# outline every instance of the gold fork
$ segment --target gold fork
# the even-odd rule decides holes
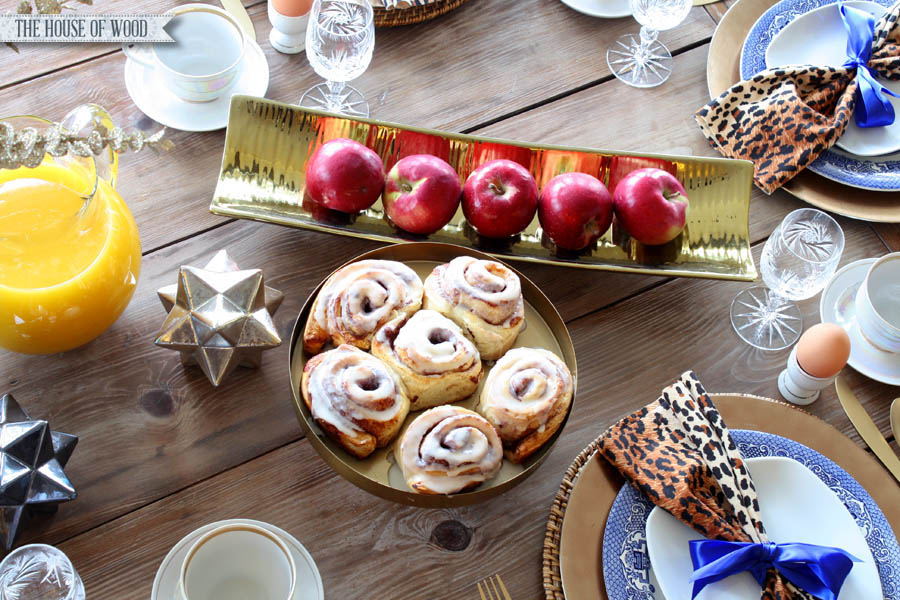
[[[477,585],[481,600],[512,600],[499,574],[477,582]]]

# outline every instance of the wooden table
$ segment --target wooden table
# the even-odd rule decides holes
[[[222,247],[243,266],[264,268],[268,284],[288,294],[275,322],[285,340],[308,293],[332,269],[376,243],[213,216],[208,210],[220,164],[224,133],[168,132],[177,149],[161,158],[149,152],[122,158],[119,190],[134,210],[145,250],[140,284],[128,309],[110,330],[83,348],[53,356],[26,356],[0,352],[0,393],[11,391],[33,416],[49,419],[53,428],[82,438],[66,470],[78,489],[78,498],[24,532],[19,541],[55,543],[72,558],[92,600],[147,598],[160,560],[183,535],[208,522],[243,516],[277,524],[297,537],[317,560],[328,598],[477,598],[476,580],[500,572],[514,600],[541,598],[541,547],[549,508],[564,472],[573,457],[616,418],[647,403],[684,370],[695,369],[709,390],[777,396],[776,378],[786,356],[768,357],[742,344],[731,329],[727,311],[733,295],[749,284],[627,275],[517,264],[556,303],[574,338],[580,374],[577,398],[565,433],[539,473],[502,497],[465,509],[422,511],[370,496],[337,476],[304,440],[291,408],[286,344],[265,354],[261,370],[240,369],[215,390],[197,368],[183,369],[177,355],[151,343],[165,316],[154,291],[174,281],[180,264],[201,265]],[[691,118],[707,98],[705,69],[710,38],[726,4],[694,8],[682,26],[661,36],[675,54],[673,76],[663,87],[641,91],[621,84],[609,74],[604,53],[615,37],[638,29],[633,19],[601,20],[578,14],[556,0],[475,0],[431,23],[378,32],[373,64],[355,84],[369,97],[373,117],[420,126],[546,143],[715,156]],[[34,113],[57,120],[80,102],[105,105],[120,125],[157,130],[129,99],[123,83],[124,56],[115,45],[23,46],[19,55],[5,48],[0,80],[0,115]],[[268,98],[291,102],[318,80],[303,55],[280,55],[269,46],[265,1],[245,0],[272,70]],[[841,263],[900,249],[900,228],[838,218],[848,239]],[[768,196],[753,190],[750,228],[757,258],[766,237],[787,212],[804,205],[784,192]],[[899,389],[875,383],[847,368],[847,378],[885,434],[889,433],[888,408]],[[809,410],[859,441],[830,388]],[[95,0],[93,11],[161,12],[174,2]],[[817,299],[802,304],[810,323],[817,321]]]

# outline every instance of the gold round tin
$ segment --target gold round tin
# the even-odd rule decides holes
[[[519,466],[505,460],[499,474],[472,491],[448,495],[433,495],[419,494],[408,488],[393,455],[393,447],[402,438],[403,430],[393,443],[360,461],[346,452],[320,429],[312,417],[300,394],[300,381],[308,356],[302,349],[302,334],[313,303],[324,281],[310,295],[299,314],[291,337],[290,372],[294,409],[310,443],[325,461],[340,475],[357,486],[379,497],[408,505],[435,508],[455,507],[479,503],[499,495],[522,482],[535,471],[547,456],[564,429],[568,415],[554,436]],[[536,347],[548,349],[562,358],[570,369],[577,392],[577,369],[574,347],[564,322],[550,301],[536,285],[512,267],[505,265],[520,277],[525,306],[526,325],[513,347]],[[424,281],[433,268],[458,256],[472,256],[479,259],[498,260],[476,250],[449,244],[416,242],[393,245],[364,253],[345,264],[368,259],[392,260],[402,262],[414,269]],[[473,409],[490,367],[485,363],[485,373],[475,395],[454,404]],[[404,429],[420,412],[415,412],[406,418]]]

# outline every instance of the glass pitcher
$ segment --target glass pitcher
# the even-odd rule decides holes
[[[65,351],[89,342],[106,330],[124,310],[133,295],[140,271],[141,249],[137,228],[129,209],[115,189],[119,157],[110,149],[106,149],[97,158],[84,158],[69,154],[61,157],[45,155],[40,165],[33,168],[0,169],[0,347],[22,353],[43,354]],[[83,105],[68,114],[61,125],[71,132],[86,135],[98,121],[111,130],[113,125],[109,115],[98,105]],[[50,128],[54,123],[35,116],[1,118],[19,131],[30,126],[40,131]]]

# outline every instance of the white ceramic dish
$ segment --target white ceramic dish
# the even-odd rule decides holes
[[[831,322],[840,325],[847,331],[851,341],[851,352],[848,364],[860,373],[877,381],[890,385],[900,386],[900,353],[888,353],[873,346],[861,333],[857,324],[855,303],[856,293],[865,278],[869,268],[877,259],[869,258],[851,263],[838,270],[823,290],[820,302],[820,318],[822,322]]]
[[[320,574],[312,557],[299,541],[283,530],[273,525],[250,519],[231,519],[208,524],[190,533],[178,542],[169,552],[163,560],[154,579],[150,600],[181,600],[181,596],[178,592],[178,582],[182,564],[191,546],[204,534],[223,525],[253,525],[265,528],[280,537],[290,550],[296,567],[297,575],[294,595],[292,600],[324,600],[324,590]]]
[[[806,467],[792,459],[780,457],[747,458],[747,464],[758,493],[761,515],[771,541],[778,543],[798,542],[842,548],[863,561],[854,565],[841,589],[838,600],[874,599],[883,597],[880,579],[873,556],[857,523],[834,493]],[[688,548],[690,540],[703,539],[699,534],[657,506],[652,510],[646,525],[648,551],[661,591],[667,600],[691,600],[691,586],[689,575],[693,570]],[[726,598],[730,600],[760,600],[760,586],[749,573],[744,572],[706,586],[695,600],[712,600]]]
[[[125,78],[126,88],[133,101],[144,114],[165,126],[186,131],[210,131],[224,128],[227,124],[232,94],[242,94],[264,96],[268,87],[269,79],[269,68],[263,51],[257,43],[247,37],[243,68],[237,81],[227,93],[210,102],[189,102],[182,100],[167,90],[159,80],[158,71],[146,67],[130,59],[125,60]]]
[[[811,11],[798,17],[782,29],[773,39],[766,52],[766,66],[771,67],[801,64],[808,64],[839,67],[847,60],[846,47],[848,35],[837,4],[830,4]],[[860,128],[853,118],[838,142],[837,146],[857,156],[876,156],[900,151],[900,118],[896,118],[893,124],[884,127]],[[856,1],[845,4],[873,14],[877,19],[885,12],[885,8],[875,2]],[[900,94],[900,81],[879,80],[891,91]],[[900,99],[888,96],[896,115],[900,116]]]
[[[618,18],[630,16],[631,12],[630,0],[560,0],[566,5],[580,13],[594,17],[605,18]]]

